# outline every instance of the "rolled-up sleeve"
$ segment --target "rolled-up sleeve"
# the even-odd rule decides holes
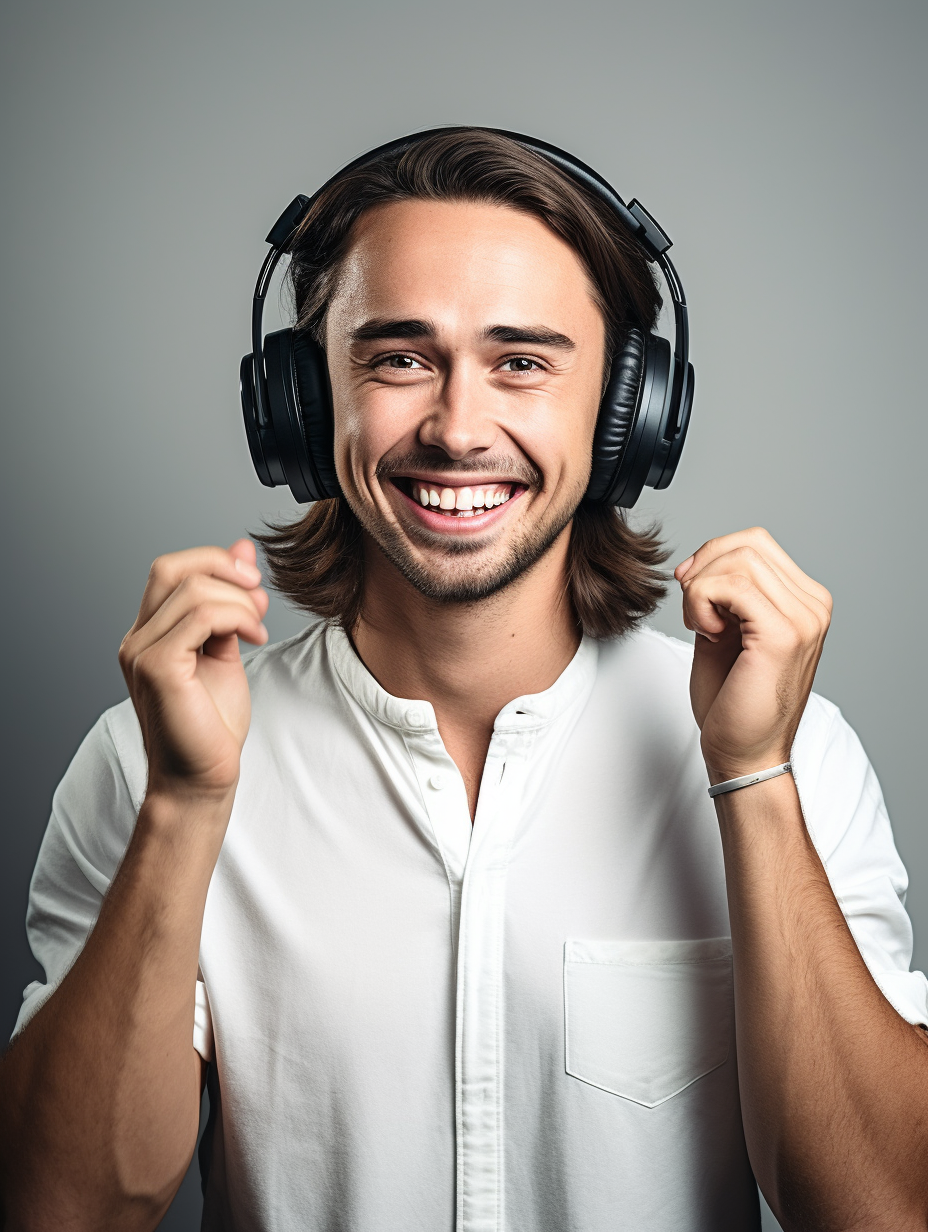
[[[79,954],[98,917],[102,902],[130,841],[146,787],[147,767],[141,735],[131,703],[127,702],[106,712],[86,736],[54,794],[50,817],[31,882],[26,925],[31,950],[44,971],[45,979],[26,987],[13,1035],[19,1033],[58,987]],[[206,989],[198,980],[194,1028],[194,1046],[206,1060],[212,1055],[212,1034]]]
[[[913,945],[912,926],[904,905],[909,880],[894,841],[879,782],[859,740],[836,707],[813,694],[797,735],[792,760],[805,820],[851,932],[873,978],[898,1013],[910,1023],[928,1024],[928,981],[923,973],[910,970]]]

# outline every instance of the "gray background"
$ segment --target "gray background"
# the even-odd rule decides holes
[[[925,249],[920,240],[925,182],[924,3],[783,2],[520,3],[239,3],[34,0],[4,11],[2,30],[2,466],[5,678],[2,860],[0,864],[0,1028],[11,1029],[22,987],[35,974],[22,931],[28,881],[55,783],[98,712],[125,696],[115,656],[155,554],[200,542],[226,543],[292,505],[287,494],[262,490],[251,472],[237,406],[237,365],[248,339],[248,304],[267,228],[295,192],[310,190],[355,154],[403,132],[447,122],[485,123],[530,132],[571,149],[645,204],[670,231],[692,308],[693,353],[698,371],[696,414],[682,469],[671,490],[641,502],[644,514],[661,516],[679,559],[709,536],[759,522],[836,595],[836,615],[817,684],[857,726],[881,776],[910,875],[917,964],[928,964],[928,843],[923,826],[922,478]],[[196,1188],[189,1178],[164,1227],[195,1228]],[[277,604],[269,617],[274,638],[296,629],[298,619]],[[681,631],[674,601],[658,618],[665,631]]]

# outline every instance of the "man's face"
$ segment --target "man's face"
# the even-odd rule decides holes
[[[533,565],[566,527],[586,488],[604,367],[604,322],[577,254],[538,219],[506,207],[471,203],[410,201],[377,207],[359,220],[326,320],[326,347],[333,392],[337,469],[345,496],[361,524],[401,573],[425,595],[444,601],[475,601],[499,590]]]

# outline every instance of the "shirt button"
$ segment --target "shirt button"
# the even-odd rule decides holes
[[[445,773],[437,772],[430,777],[429,782],[430,787],[437,791],[441,791],[448,785],[449,777]]]
[[[406,713],[406,720],[409,726],[415,728],[420,728],[426,725],[426,714],[420,709],[411,708]]]

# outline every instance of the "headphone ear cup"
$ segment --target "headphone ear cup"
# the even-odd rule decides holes
[[[338,494],[338,487],[334,475],[331,404],[324,353],[312,340],[289,329],[284,329],[265,336],[264,353],[269,413],[281,469],[295,499],[303,504]]]
[[[600,406],[594,438],[592,467],[586,495],[590,501],[608,503],[616,485],[616,481],[633,429],[641,390],[646,347],[644,337],[640,329],[632,328],[622,349],[615,355]]]
[[[270,487],[286,484],[286,478],[280,465],[273,428],[269,423],[262,423],[259,413],[255,387],[254,356],[250,354],[243,358],[240,368],[240,393],[246,436],[253,464],[262,485]]]
[[[292,343],[293,361],[300,416],[308,459],[314,472],[316,495],[313,499],[323,499],[338,496],[341,491],[336,472],[334,453],[334,426],[332,400],[325,352],[306,331],[293,332]]]
[[[587,492],[591,499],[626,508],[634,506],[645,484],[654,485],[661,475],[671,447],[671,439],[666,439],[673,399],[672,367],[674,358],[668,339],[654,333],[643,335],[637,330],[615,360],[601,407],[594,443],[593,473],[597,478],[597,488]],[[637,370],[637,386],[634,379]]]

